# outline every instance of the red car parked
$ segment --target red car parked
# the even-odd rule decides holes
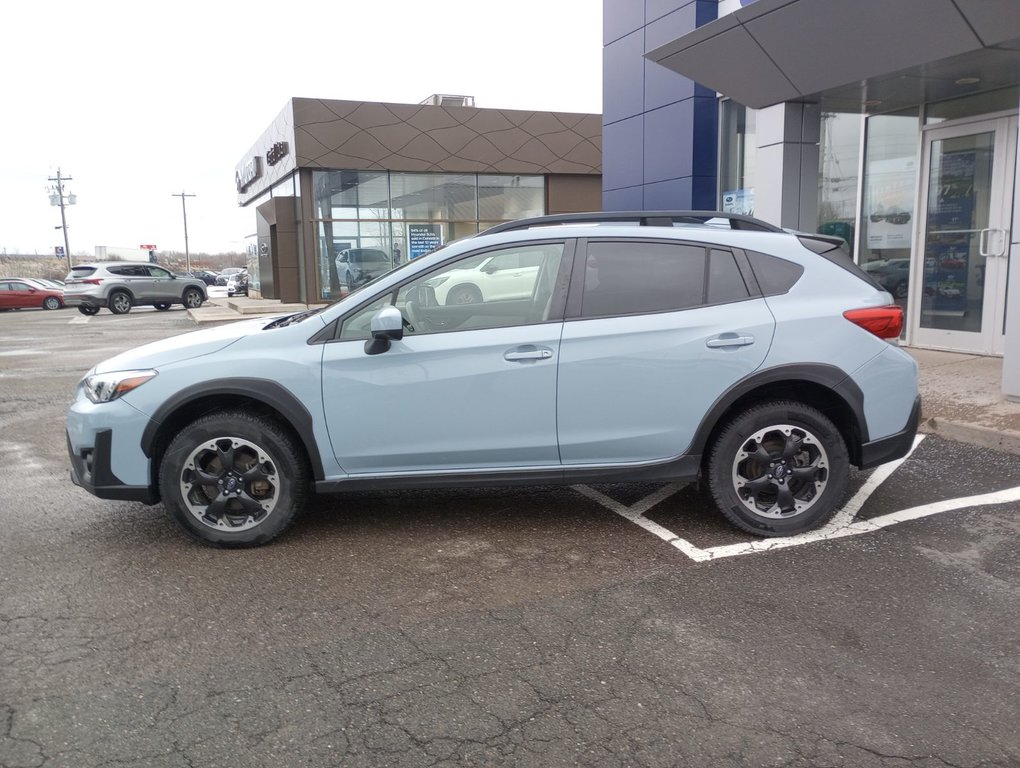
[[[40,284],[21,278],[0,278],[0,310],[28,308],[58,309],[64,306],[62,291],[45,287]]]

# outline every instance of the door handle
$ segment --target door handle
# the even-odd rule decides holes
[[[535,347],[536,346],[528,345],[513,350],[507,351],[504,355],[504,359],[510,362],[524,362],[534,360],[542,360],[551,358],[553,354],[551,349]]]
[[[752,345],[756,339],[750,335],[739,335],[735,333],[726,333],[706,340],[706,346],[710,348],[722,348],[744,346]]]
[[[1006,251],[1006,244],[1008,241],[1008,235],[1006,230],[995,228],[988,228],[980,230],[979,241],[979,255],[985,257],[997,257],[1004,256]],[[994,232],[999,238],[996,249],[993,252],[989,247],[989,235]]]

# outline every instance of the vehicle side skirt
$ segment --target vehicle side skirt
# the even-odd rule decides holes
[[[674,482],[695,480],[699,473],[702,459],[700,455],[687,454],[665,461],[624,465],[471,472],[453,472],[432,474],[416,473],[403,475],[393,474],[348,477],[315,482],[316,493],[332,493],[360,490],[377,490],[515,486],[520,485],[567,485],[591,483]]]

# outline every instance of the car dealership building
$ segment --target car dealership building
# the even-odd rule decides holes
[[[838,234],[848,241],[858,261],[889,288],[906,310],[906,342],[914,346],[1004,356],[1004,392],[1020,398],[1020,233],[1017,229],[1017,117],[1020,106],[1020,4],[1015,0],[604,0],[603,207],[608,210],[698,208],[748,213],[784,227]]]
[[[420,105],[293,98],[237,165],[235,179],[239,204],[252,209],[257,235],[249,239],[248,254],[251,295],[291,302],[318,303],[335,299],[347,288],[337,267],[354,261],[353,251],[381,256],[395,265],[499,222],[529,216],[600,209],[601,201],[601,115],[475,108],[471,97],[436,95]]]

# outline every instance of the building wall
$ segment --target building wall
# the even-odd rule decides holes
[[[239,204],[246,205],[297,168],[439,172],[600,175],[602,162],[602,120],[598,114],[545,112],[294,98],[235,166]],[[283,153],[273,165],[269,162],[273,146]]]
[[[715,92],[644,58],[644,53],[717,18],[717,0],[604,0],[603,115],[603,206],[604,210],[713,209],[717,207],[717,155],[718,109]]]

